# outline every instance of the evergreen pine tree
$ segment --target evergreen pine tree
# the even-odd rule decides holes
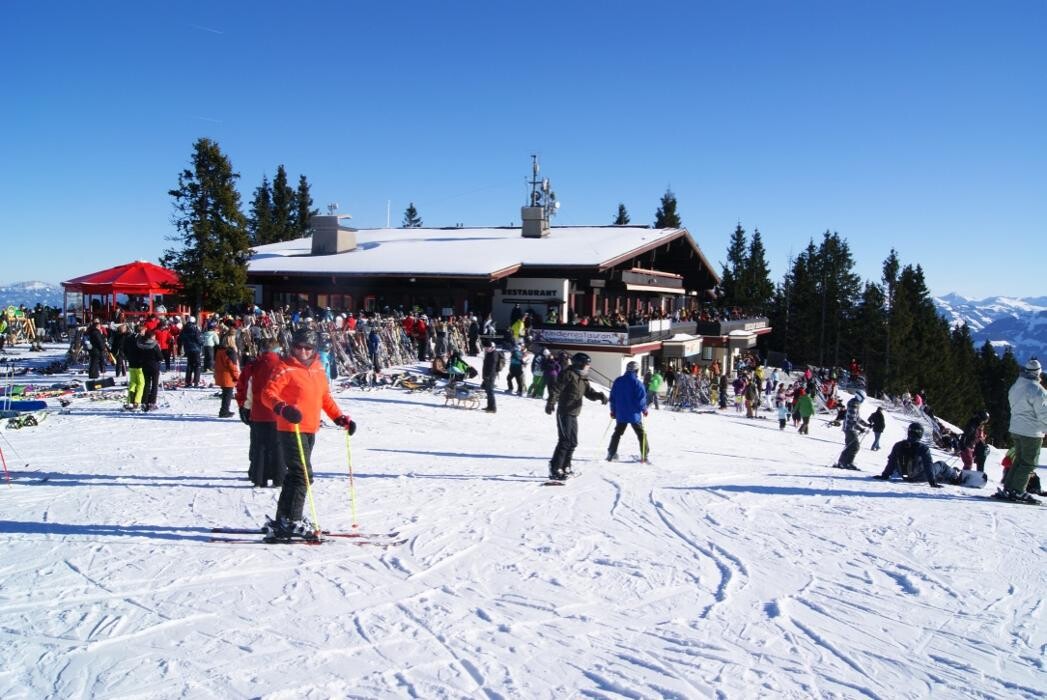
[[[624,203],[619,203],[618,208],[617,215],[612,224],[622,226],[630,224],[630,219]]]
[[[817,272],[819,279],[819,295],[820,319],[818,336],[819,340],[819,366],[839,366],[843,358],[845,337],[851,326],[851,321],[861,288],[860,278],[853,271],[854,262],[847,243],[838,233],[826,231],[817,254]]]
[[[949,340],[949,372],[952,378],[940,388],[941,394],[937,401],[940,411],[957,425],[962,427],[974,412],[984,409],[985,403],[978,374],[979,361],[968,326],[965,323],[951,329]]]
[[[726,261],[722,266],[720,287],[722,294],[720,302],[726,306],[747,306],[749,300],[746,295],[747,289],[745,284],[746,272],[748,265],[748,244],[746,232],[739,223],[732,234],[726,254]]]
[[[668,228],[680,228],[682,225],[681,220],[677,212],[677,201],[675,196],[670,189],[667,189],[665,194],[662,196],[660,205],[656,212],[656,217],[654,225],[655,229]]]
[[[310,232],[310,218],[317,214],[319,210],[313,208],[314,202],[311,195],[310,186],[307,179],[304,175],[300,175],[297,188],[294,194],[294,204],[291,228],[294,232],[294,238],[302,238]]]
[[[253,245],[262,245],[276,241],[272,223],[272,213],[271,190],[267,177],[263,176],[262,184],[255,189],[254,196],[251,202],[250,214],[248,218],[248,227],[250,240]]]
[[[240,209],[240,196],[235,185],[239,175],[233,171],[231,162],[221,151],[217,143],[205,137],[195,141],[191,169],[186,169],[179,175],[177,188],[168,192],[174,199],[175,214],[172,220],[178,233],[169,239],[180,243],[179,247],[165,250],[160,262],[179,273],[182,286],[181,296],[197,314],[202,310],[222,311],[226,306],[240,304],[251,297],[246,284],[247,262],[250,250],[246,220]]]
[[[271,187],[272,207],[272,224],[276,241],[293,240],[299,237],[294,221],[295,209],[295,192],[289,185],[286,171],[282,163],[278,167]]]
[[[866,283],[863,289],[862,296],[855,313],[855,327],[858,331],[850,335],[852,341],[848,351],[862,366],[867,382],[867,391],[872,395],[878,395],[884,388],[884,355],[887,326],[887,317],[885,307],[885,296],[881,287],[872,283]]]
[[[412,201],[410,202],[404,213],[402,223],[402,228],[421,228],[423,223]]]
[[[744,279],[744,294],[749,310],[754,313],[763,313],[769,306],[774,293],[774,286],[770,279],[770,270],[766,258],[766,253],[759,230],[755,229],[748,251]]]
[[[900,262],[896,251],[892,248],[888,256],[882,264],[882,284],[884,295],[885,309],[889,318],[894,306],[894,298],[900,266]],[[891,375],[891,336],[892,324],[888,322],[885,335],[884,344],[884,387],[888,385]]]

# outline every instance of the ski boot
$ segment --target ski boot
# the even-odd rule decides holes
[[[301,539],[314,541],[320,540],[316,527],[307,520],[291,520],[279,515],[276,520],[267,519],[265,530],[266,540],[282,540]]]
[[[616,453],[608,451],[606,458],[606,461],[611,462],[617,461],[618,458]]]

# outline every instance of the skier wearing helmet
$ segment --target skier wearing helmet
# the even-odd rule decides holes
[[[845,416],[843,422],[843,429],[845,436],[845,447],[834,466],[838,468],[855,470],[859,469],[853,463],[860,446],[860,438],[863,432],[862,428],[868,428],[869,424],[860,417],[859,410],[861,404],[865,398],[865,392],[859,388],[847,403]]]
[[[927,482],[931,488],[941,488],[941,482],[946,481],[952,484],[962,484],[966,481],[960,471],[940,461],[932,461],[929,447],[922,442],[924,428],[921,423],[913,422],[908,427],[906,439],[898,442],[894,445],[889,455],[886,467],[882,473],[871,478],[887,480],[897,473],[905,482]],[[968,487],[977,484],[967,483]]]
[[[547,414],[556,413],[558,441],[550,462],[549,480],[561,481],[566,480],[571,474],[571,459],[578,442],[577,418],[581,410],[583,397],[593,401],[601,401],[605,406],[609,401],[604,393],[595,390],[590,386],[587,376],[591,362],[590,356],[579,352],[572,356],[569,367],[560,373],[555,385],[550,387],[550,393],[545,409]]]
[[[275,519],[266,523],[266,533],[270,538],[287,539],[294,537],[318,539],[315,524],[303,521],[303,512],[308,486],[312,481],[311,454],[320,421],[320,408],[339,426],[345,429],[352,435],[357,425],[339,408],[330,394],[327,376],[317,357],[318,337],[316,332],[307,328],[299,328],[294,334],[289,355],[273,373],[261,396],[262,403],[276,415],[277,445],[287,469],[280,495]]]

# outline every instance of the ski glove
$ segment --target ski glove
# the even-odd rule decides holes
[[[296,424],[300,423],[302,419],[302,412],[293,405],[288,405],[283,403],[279,403],[274,408],[274,413],[281,417],[289,423]]]
[[[242,407],[239,407],[239,414],[241,421],[245,424],[250,425],[250,409]]]
[[[553,414],[555,409],[554,405],[550,404],[546,404],[545,410],[546,414],[551,415]]]
[[[604,406],[608,404],[608,398],[605,394],[601,393],[600,396],[600,400]]]
[[[334,421],[336,425],[345,428],[350,436],[355,434],[357,427],[356,423],[344,415],[343,415]]]

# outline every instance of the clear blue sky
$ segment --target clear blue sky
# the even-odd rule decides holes
[[[428,226],[518,224],[532,152],[537,154],[563,205],[555,224],[609,224],[622,201],[635,223],[650,223],[667,186],[676,193],[683,222],[715,265],[721,262],[736,222],[763,234],[776,283],[791,256],[828,228],[848,239],[864,279],[876,279],[892,245],[906,263],[922,263],[934,294],[1042,296],[1047,207],[1047,13],[1046,2],[556,2],[63,2],[4,0],[0,37],[3,106],[0,110],[0,226],[5,254],[0,281],[61,280],[138,258],[155,260],[170,243],[173,189],[198,137],[214,138],[234,163],[245,208],[255,187],[282,162],[292,178],[307,175],[318,207],[337,201],[358,227],[384,226],[389,199],[394,226],[411,200]]]

